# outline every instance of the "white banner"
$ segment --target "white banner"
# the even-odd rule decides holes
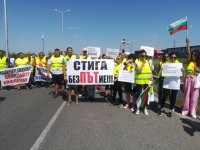
[[[125,70],[121,70],[119,74],[118,81],[124,82],[135,83],[135,72],[134,71],[132,72]]]
[[[114,84],[114,60],[109,59],[105,59],[103,60],[69,60],[67,64],[67,83],[70,85],[110,85]]]
[[[149,56],[152,56],[153,58],[154,54],[154,48],[153,47],[141,46],[140,50],[141,49],[142,50],[143,48],[146,52],[148,57]]]
[[[183,75],[182,71],[181,70],[182,66],[183,67],[182,63],[169,63],[167,64],[163,64],[162,67],[162,76],[167,76],[171,77],[169,76],[173,77],[171,76],[175,77],[179,77]]]
[[[14,86],[20,84],[24,84],[29,82],[30,75],[31,73],[31,68],[33,67],[29,66],[24,66],[26,67],[20,67],[10,68],[5,70],[1,70],[0,73],[1,86]]]
[[[47,68],[43,68],[43,67],[36,66],[35,71],[35,75],[34,80],[36,81],[51,82],[51,79],[47,77],[47,72],[48,72]]]
[[[94,58],[98,58],[101,54],[101,49],[98,47],[87,47],[87,53],[90,57]]]
[[[107,48],[106,55],[107,56],[111,57],[112,58],[116,58],[119,54],[119,49],[115,49]]]

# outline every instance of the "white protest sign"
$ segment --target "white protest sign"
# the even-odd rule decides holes
[[[87,53],[90,57],[95,58],[99,57],[101,53],[101,49],[98,47],[87,47]]]
[[[131,83],[135,83],[135,72],[134,71],[132,72],[125,70],[121,70],[119,74],[118,81]]]
[[[11,68],[3,70],[0,71],[0,74],[1,86],[14,86],[20,84],[24,84],[29,82],[30,74],[31,74],[31,70],[32,66],[25,66],[23,67],[19,67]]]
[[[182,66],[183,67],[182,63],[169,63],[167,64],[163,64],[162,67],[162,76],[163,76],[167,77],[165,76],[174,77],[179,77],[183,75],[182,71],[181,70]]]
[[[34,80],[36,81],[51,82],[51,79],[47,77],[47,72],[48,72],[47,68],[43,68],[43,67],[36,66],[35,71],[35,75]]]
[[[114,60],[110,59],[98,60],[91,60],[87,59],[89,60],[69,60],[67,64],[67,81],[68,85],[110,85],[114,84]]]
[[[146,52],[148,57],[149,56],[152,56],[153,58],[154,54],[154,48],[153,47],[141,46],[140,50],[141,49],[142,50],[143,48]]]
[[[108,56],[112,58],[116,58],[119,54],[119,49],[115,49],[107,48],[106,52],[106,56]]]

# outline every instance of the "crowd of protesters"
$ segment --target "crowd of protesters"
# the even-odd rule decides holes
[[[47,77],[52,78],[52,86],[54,86],[53,98],[59,96],[59,88],[61,88],[61,92],[64,99],[68,99],[67,100],[69,106],[72,102],[72,96],[74,92],[75,97],[75,101],[78,105],[80,96],[86,98],[90,102],[95,102],[95,91],[98,87],[94,85],[67,85],[67,78],[66,71],[67,62],[71,59],[93,59],[87,53],[87,48],[83,48],[80,56],[74,54],[72,47],[68,47],[65,54],[62,54],[59,49],[55,49],[53,53],[49,52],[47,57],[42,51],[37,55],[29,53],[25,54],[21,51],[16,59],[13,57],[7,58],[2,50],[0,52],[0,71],[8,68],[25,66],[30,65],[32,66],[31,74],[29,83],[24,85],[17,85],[17,90],[19,90],[24,86],[28,90],[37,86],[49,86],[50,83],[46,84],[42,82],[34,83],[34,72],[36,66],[47,68]],[[135,56],[135,54],[126,53],[122,52],[114,59],[114,85],[108,85],[104,86],[105,90],[105,94],[104,99],[110,102],[111,105],[116,105],[120,108],[129,109],[133,112],[138,115],[140,113],[141,109],[136,103],[142,93],[148,94],[154,83],[152,70],[154,70],[153,62],[153,58],[148,56],[145,50],[141,50],[138,57]],[[200,53],[197,51],[190,52],[189,41],[187,38],[186,42],[188,51],[187,54],[188,67],[184,69],[184,68],[181,69],[185,77],[184,88],[184,103],[182,111],[182,115],[189,115],[194,118],[196,118],[197,103],[199,96],[199,88],[194,88],[194,84],[198,75],[200,71]],[[158,115],[163,116],[165,103],[169,95],[170,106],[170,110],[168,114],[169,117],[172,117],[173,111],[175,111],[175,107],[177,94],[180,89],[180,77],[162,77],[162,65],[169,63],[179,63],[177,53],[174,52],[169,54],[164,52],[163,59],[160,63],[158,78],[159,87],[158,96]],[[127,83],[118,81],[118,77],[121,70],[126,70],[130,72],[135,72],[135,83]],[[143,105],[142,110],[143,110],[145,115],[149,115],[147,110],[149,102],[148,101],[148,97],[144,97]],[[95,59],[112,59],[104,54]],[[123,95],[124,91],[126,99],[124,102]],[[98,86],[99,89],[102,89],[102,86]],[[119,98],[115,98],[118,93]],[[174,84],[173,89],[170,85]]]

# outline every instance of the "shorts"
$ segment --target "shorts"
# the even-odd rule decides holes
[[[63,74],[52,74],[52,80],[54,84],[64,85],[64,78]]]
[[[70,90],[74,90],[75,94],[78,94],[79,92],[79,86],[77,85],[68,85],[68,89]]]
[[[125,92],[128,93],[136,93],[136,87],[134,85],[132,88],[132,83],[125,83],[124,86]]]

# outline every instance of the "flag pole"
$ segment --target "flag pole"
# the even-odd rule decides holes
[[[188,19],[186,15],[187,24],[186,37],[188,40],[189,38],[189,32]]]

